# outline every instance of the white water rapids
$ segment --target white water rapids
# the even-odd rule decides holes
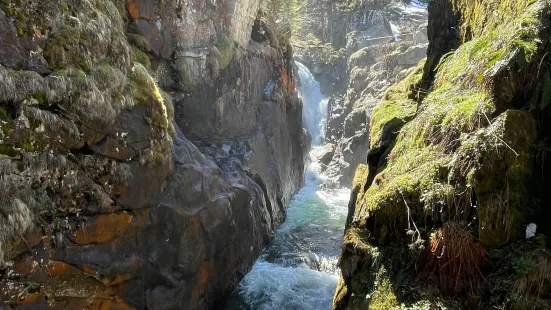
[[[290,204],[285,222],[276,230],[274,239],[264,250],[252,269],[241,282],[233,295],[225,306],[226,310],[244,309],[249,310],[330,310],[338,278],[337,260],[340,253],[349,197],[349,189],[322,189],[324,178],[317,163],[309,163],[305,175],[305,185],[294,198]],[[314,148],[323,142],[325,126],[327,119],[327,101],[322,97],[319,84],[304,64],[297,63],[300,80],[299,95],[303,101],[303,124],[312,136],[312,143]]]

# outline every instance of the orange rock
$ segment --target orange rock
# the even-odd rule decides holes
[[[50,304],[48,309],[55,310],[76,309],[99,310],[132,310],[136,309],[118,296],[115,296],[111,298],[83,298],[67,297],[53,298],[49,299]]]
[[[28,276],[35,273],[40,267],[38,263],[31,254],[24,254],[17,259],[14,264],[14,270],[19,274],[26,276]]]
[[[281,75],[283,86],[283,88],[287,90],[288,88],[288,74],[286,69],[284,68],[282,68]]]
[[[208,261],[204,261],[201,265],[197,277],[197,283],[194,288],[192,294],[192,304],[196,305],[200,297],[204,294],[206,287],[213,272],[214,267],[214,263],[213,259]]]
[[[132,278],[132,275],[128,273],[124,273],[126,274],[115,275],[117,276],[111,278],[107,278],[107,277],[102,279],[103,284],[107,286],[117,285]]]
[[[139,0],[129,0],[127,4],[127,9],[130,15],[133,19],[139,19],[140,15],[140,5]]]
[[[75,234],[74,242],[82,245],[91,244],[100,244],[114,239],[124,232],[131,222],[132,220],[132,215],[126,212],[120,212],[122,213],[104,214],[94,217],[84,226],[78,229]]]
[[[33,292],[35,293],[29,293],[23,296],[22,295],[22,299],[19,303],[19,305],[24,305],[32,303],[38,300],[41,296],[42,295],[38,292]]]
[[[49,271],[51,275],[52,276],[56,276],[68,274],[71,269],[72,266],[63,262],[59,261],[51,261],[48,266]]]
[[[82,272],[92,275],[97,275],[98,273],[99,272],[94,269],[89,265],[85,264],[81,265]]]
[[[296,89],[295,84],[293,79],[290,79],[288,90],[289,93],[294,93]]]
[[[127,303],[121,298],[115,298],[112,300],[103,300],[98,303],[98,304],[94,303],[92,306],[92,309],[103,310],[134,310],[135,308]]]
[[[0,283],[0,307],[2,304],[11,305],[23,305],[31,303],[36,301],[41,296],[40,292],[29,292],[26,285],[23,282],[7,280],[2,280]]]

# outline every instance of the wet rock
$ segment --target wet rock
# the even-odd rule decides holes
[[[354,136],[341,140],[337,145],[335,149],[335,153],[327,168],[326,175],[330,178],[331,182],[330,186],[335,187],[350,187],[353,179],[355,170],[358,165],[365,162],[365,150],[369,148],[369,135],[366,128],[355,133]]]
[[[335,150],[335,145],[329,143],[321,146],[313,150],[310,154],[311,157],[314,161],[322,163],[325,166],[329,165],[330,162],[333,157]]]

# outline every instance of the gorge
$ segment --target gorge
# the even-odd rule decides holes
[[[0,0],[0,309],[219,309],[223,310],[460,309],[551,309],[550,168],[548,155],[551,133],[551,0],[163,0]]]

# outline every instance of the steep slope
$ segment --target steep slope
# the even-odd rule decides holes
[[[273,44],[264,34],[252,39],[259,0],[211,1],[95,0],[75,0],[47,1],[7,0],[0,2],[0,226],[0,298],[8,308],[29,307],[60,309],[206,309],[229,293],[248,270],[282,219],[291,196],[302,186],[304,170],[302,108],[294,90],[292,65],[286,56],[290,46]]]
[[[342,275],[334,300],[334,309],[382,309],[419,308],[488,309],[493,307],[517,309],[546,309],[550,307],[549,265],[551,257],[543,234],[527,239],[523,233],[530,222],[537,224],[538,232],[548,234],[549,195],[546,191],[550,177],[546,157],[549,134],[549,102],[550,2],[544,0],[514,1],[433,0],[429,7],[429,56],[404,80],[387,91],[381,104],[374,109],[370,125],[370,149],[367,155],[367,165],[362,165],[356,173],[343,250],[340,260]]]
[[[408,5],[399,1],[346,1],[335,3],[330,2],[322,6],[309,2],[303,14],[305,26],[301,31],[309,33],[302,35],[295,52],[297,59],[311,69],[321,86],[322,93],[328,100],[328,118],[325,127],[325,142],[329,144],[325,148],[323,168],[330,181],[327,186],[342,187],[350,187],[356,167],[365,161],[365,149],[369,147],[369,130],[368,125],[373,107],[377,104],[388,87],[405,76],[419,61],[425,57],[428,44],[426,29],[428,13],[423,6]]]

